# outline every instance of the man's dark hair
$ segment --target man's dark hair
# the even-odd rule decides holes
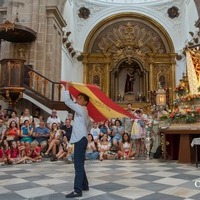
[[[86,106],[89,102],[89,96],[84,93],[81,93],[77,96],[82,96],[87,103]]]

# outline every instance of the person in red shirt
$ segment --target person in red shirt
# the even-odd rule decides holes
[[[13,165],[14,164],[18,164],[23,163],[26,159],[26,157],[23,157],[23,159],[20,155],[20,152],[18,146],[17,147],[17,143],[16,141],[12,141],[11,144],[10,155],[9,155],[10,157],[9,158]]]
[[[29,148],[27,152],[27,157],[29,157],[31,161],[36,162],[42,161],[41,160],[42,156],[40,155],[41,153],[41,148],[35,144],[33,143],[32,143]]]
[[[6,139],[5,137],[1,143],[1,147],[2,151],[3,154],[2,159],[3,164],[12,164],[11,160],[10,159],[10,148],[7,140]]]
[[[25,149],[26,151],[26,147],[25,144],[27,143],[24,143],[19,140],[17,140],[17,144],[19,152],[21,157],[25,157],[26,156],[26,152]]]

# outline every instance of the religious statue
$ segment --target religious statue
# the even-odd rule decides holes
[[[124,93],[133,92],[134,81],[135,81],[134,75],[134,71],[129,71],[127,74],[125,85]]]

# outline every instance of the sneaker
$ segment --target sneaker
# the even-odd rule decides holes
[[[71,198],[82,197],[82,192],[78,193],[72,192],[68,194],[64,197],[67,198]]]

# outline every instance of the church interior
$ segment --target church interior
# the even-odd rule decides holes
[[[1,105],[5,108],[16,107],[22,109],[25,103],[32,112],[37,107],[41,108],[48,115],[54,107],[63,117],[63,110],[68,110],[63,103],[61,81],[62,80],[98,85],[112,100],[117,102],[123,107],[129,102],[133,103],[134,108],[141,107],[148,111],[149,106],[155,104],[155,93],[161,85],[168,93],[167,103],[170,107],[176,97],[174,90],[183,74],[187,74],[185,49],[199,46],[199,1],[182,0],[174,1],[160,1],[156,0],[146,1],[121,1],[117,0],[109,1],[95,1],[61,0],[32,2],[19,0],[7,1],[2,0],[0,6],[0,32],[1,40],[0,47],[1,85],[0,89],[1,97]]]
[[[39,109],[45,120],[55,110],[63,123],[71,110],[64,102],[64,89],[61,82],[66,81],[87,84],[96,84],[113,101],[125,109],[131,103],[133,110],[142,109],[146,114],[150,114],[153,109],[170,111],[170,119],[173,113],[174,123],[168,130],[168,121],[164,120],[161,128],[160,135],[162,150],[162,157],[160,161],[139,159],[135,161],[130,160],[125,163],[113,163],[114,161],[103,162],[95,161],[87,164],[90,179],[92,180],[91,189],[82,199],[107,199],[126,200],[130,199],[147,200],[166,199],[181,200],[185,199],[192,200],[200,199],[200,183],[198,163],[198,156],[200,151],[197,147],[200,143],[191,149],[191,141],[200,135],[199,123],[200,119],[184,118],[188,124],[181,117],[180,121],[176,109],[178,105],[178,112],[197,114],[200,116],[200,94],[200,0],[33,0],[0,0],[0,99],[1,111],[5,110],[9,114],[15,109],[19,115],[26,107],[32,114]],[[62,162],[59,166],[49,161],[44,164],[38,163],[29,167],[17,166],[12,169],[8,166],[0,167],[0,194],[5,199],[62,199],[67,192],[71,190],[73,167],[69,165],[69,174],[64,173],[66,166]],[[198,122],[195,126],[192,122]]]

